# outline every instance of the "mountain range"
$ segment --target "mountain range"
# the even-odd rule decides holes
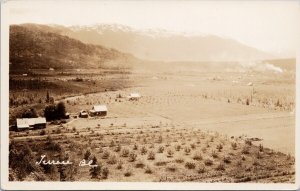
[[[68,27],[57,25],[22,24],[20,25],[10,25],[10,69],[49,68],[128,68],[137,63],[149,61],[180,62],[237,62],[253,60],[260,60],[271,59],[272,55],[248,46],[232,39],[219,37],[214,35],[205,35],[191,36],[173,33],[157,30],[137,30],[127,26],[119,25],[108,25],[74,26]]]
[[[220,37],[215,35],[188,35],[173,33],[161,30],[138,30],[127,26],[114,24],[101,24],[99,25],[65,27],[56,25],[51,25],[59,33],[84,42],[103,46],[116,49],[120,51],[129,53],[141,59],[155,61],[190,61],[194,62],[203,61],[230,61],[261,60],[274,58],[272,55],[241,43],[233,39]]]

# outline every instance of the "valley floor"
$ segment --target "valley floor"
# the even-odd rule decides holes
[[[90,170],[78,167],[76,174],[69,180],[96,181],[194,181],[203,182],[294,182],[295,124],[295,115],[288,104],[285,108],[274,105],[280,97],[276,97],[272,100],[263,101],[268,95],[276,94],[281,89],[276,84],[266,85],[257,81],[255,86],[247,86],[248,80],[243,81],[238,84],[232,82],[232,78],[238,78],[239,73],[231,78],[222,80],[210,80],[207,76],[145,75],[131,77],[136,86],[120,90],[89,94],[64,99],[68,112],[76,116],[81,109],[90,110],[93,105],[104,104],[108,106],[108,116],[100,118],[72,118],[68,123],[59,125],[48,125],[45,135],[41,135],[39,131],[21,132],[11,132],[10,137],[20,143],[27,142],[33,149],[37,157],[44,152],[50,156],[57,156],[57,151],[46,150],[49,143],[48,136],[60,145],[70,158],[79,161],[88,149],[101,165],[109,169],[108,178],[103,173],[96,178],[90,178]],[[284,85],[285,89],[280,96],[286,96],[281,99],[288,103],[293,94],[293,84]],[[126,96],[134,92],[138,92],[143,96],[137,101],[129,101]],[[56,173],[52,178],[57,181],[59,178]],[[39,149],[37,142],[41,144]]]

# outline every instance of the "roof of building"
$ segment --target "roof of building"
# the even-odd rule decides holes
[[[94,107],[93,105],[92,111],[99,112],[103,111],[107,111],[108,110],[106,106],[107,105],[95,105]]]
[[[136,98],[141,97],[139,93],[131,93],[130,92],[129,97]]]
[[[29,128],[31,126],[38,124],[42,124],[46,123],[46,119],[44,118],[38,117],[40,118],[18,118],[17,121],[17,127],[20,128]]]

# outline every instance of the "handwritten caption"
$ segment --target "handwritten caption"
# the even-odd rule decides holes
[[[68,160],[64,161],[65,160],[46,160],[46,155],[41,155],[41,157],[40,161],[37,161],[36,164],[39,165],[41,164],[46,165],[70,165],[74,163]],[[83,159],[79,162],[78,166],[82,166],[80,167],[86,166],[91,167],[95,167],[99,166],[97,164],[93,164],[93,160],[87,160]]]

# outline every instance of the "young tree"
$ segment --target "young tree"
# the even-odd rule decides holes
[[[58,177],[60,177],[60,181],[66,181],[67,177],[67,175],[65,171],[66,171],[66,166],[62,165],[58,165],[58,171],[60,176]]]
[[[87,160],[88,160],[91,154],[92,153],[88,150],[87,150],[84,155],[84,159]],[[95,158],[94,156],[95,160],[97,160],[96,158]],[[96,161],[96,162],[97,162],[98,161]]]
[[[91,178],[98,178],[101,172],[101,167],[102,166],[98,165],[97,161],[97,158],[94,156],[92,160],[93,160],[92,165],[96,165],[98,166],[93,167],[91,167],[90,172]]]

